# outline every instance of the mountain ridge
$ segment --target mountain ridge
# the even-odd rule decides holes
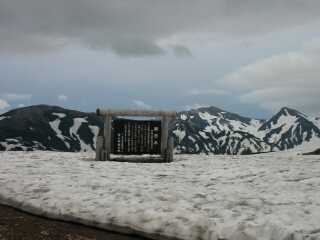
[[[268,120],[256,119],[243,116],[236,113],[229,112],[213,106],[178,112],[177,117],[171,126],[171,134],[174,138],[176,153],[202,153],[225,154],[248,154],[292,149],[314,139],[320,139],[319,118],[312,118],[294,109],[286,107],[282,108]],[[103,126],[103,120],[94,113],[87,113],[63,108],[58,106],[40,105],[15,109],[0,115],[0,150],[30,150],[85,151],[94,150],[96,137]]]

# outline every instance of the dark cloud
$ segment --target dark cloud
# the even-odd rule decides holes
[[[259,34],[297,26],[319,18],[320,2],[316,0],[242,0],[164,0],[160,1],[152,0],[53,0],[0,0],[0,52],[29,52],[56,49],[69,44],[81,44],[87,47],[109,49],[120,55],[150,55],[163,53],[166,46],[158,45],[159,41],[181,34],[188,34],[211,33],[227,35],[236,35]],[[175,48],[174,52],[188,54],[187,49]]]
[[[173,45],[172,48],[175,55],[179,57],[191,57],[192,55],[191,51],[190,50],[190,49],[185,46],[181,45]]]
[[[163,54],[164,50],[160,47],[151,41],[149,41],[142,39],[133,39],[129,40],[125,41],[120,41],[112,44],[111,47],[115,53],[116,53],[121,56],[129,56],[127,55],[134,56],[138,56],[142,54],[145,55],[152,55]]]

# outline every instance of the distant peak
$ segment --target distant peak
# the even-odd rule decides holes
[[[227,112],[223,110],[214,106],[209,106],[207,107],[202,107],[197,109],[197,110],[202,111],[218,112],[221,112],[219,113],[223,112]]]
[[[300,112],[294,109],[287,107],[282,107],[278,113],[280,115],[286,115],[284,116],[290,115],[294,116],[299,115],[305,115]]]

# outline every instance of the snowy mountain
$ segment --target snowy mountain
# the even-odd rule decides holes
[[[263,140],[270,145],[273,151],[290,149],[301,144],[306,141],[309,142],[313,137],[320,138],[320,131],[317,125],[316,121],[312,121],[312,119],[305,115],[295,110],[287,108],[282,108],[279,112],[266,122],[259,128],[259,131],[264,132]]]
[[[207,153],[224,154],[252,153],[270,151],[269,147],[259,136],[258,131],[259,127],[265,122],[263,120],[251,119],[233,113],[227,112],[215,107],[210,107],[206,108],[200,108],[182,112],[178,114],[178,119],[173,128],[173,132],[177,137],[175,142],[177,146],[176,151],[182,153],[198,153],[203,152]]]
[[[0,116],[0,150],[48,150],[71,151],[85,151],[95,149],[95,140],[100,128],[102,127],[102,122],[96,114],[92,113],[84,113],[76,111],[64,109],[59,107],[42,105],[34,106],[16,109],[6,113]]]
[[[320,138],[320,132],[317,118],[313,119],[295,110],[287,108],[283,108],[268,121],[248,118],[213,107],[201,108],[179,113],[178,118],[173,128],[173,132],[176,137],[177,152],[182,153],[204,153],[227,154],[245,154],[284,150],[295,148],[303,143],[310,142],[311,140]]]
[[[176,153],[203,153],[226,154],[245,154],[284,150],[307,145],[312,142],[314,147],[320,141],[319,118],[311,118],[293,109],[283,108],[269,120],[263,120],[247,118],[234,113],[227,112],[215,107],[206,107],[179,112],[176,120],[171,127],[171,134],[175,138]],[[85,113],[52,106],[39,105],[12,110],[0,116],[0,150],[47,150],[70,151],[83,151],[94,150],[96,137],[103,125],[102,119],[93,113]]]

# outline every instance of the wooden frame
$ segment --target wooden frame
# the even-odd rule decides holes
[[[98,116],[102,116],[104,119],[104,123],[103,136],[99,135],[97,139],[96,150],[96,160],[101,161],[111,160],[110,156],[111,152],[112,118],[118,116],[132,116],[155,117],[160,117],[161,121],[161,159],[156,162],[173,162],[173,138],[169,136],[169,125],[172,120],[176,118],[176,112],[172,111],[166,111],[144,110],[127,110],[105,109],[100,109],[98,108],[96,112]]]

